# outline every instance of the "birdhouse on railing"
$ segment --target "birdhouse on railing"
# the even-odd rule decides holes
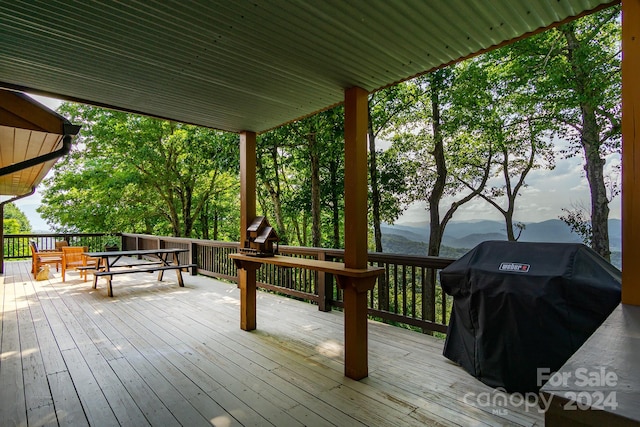
[[[263,216],[257,216],[247,229],[247,239],[244,243],[244,247],[240,248],[238,252],[252,256],[265,257],[274,256],[278,251],[278,244],[279,238],[276,232],[269,224],[268,220]]]

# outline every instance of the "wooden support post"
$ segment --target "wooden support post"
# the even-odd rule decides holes
[[[359,380],[368,376],[368,354],[367,293],[375,284],[377,276],[361,278],[348,277],[337,275],[337,279],[339,286],[343,289],[345,342],[345,375],[350,378],[355,380]]]
[[[345,190],[344,194],[345,206],[345,266],[349,268],[363,269],[367,267],[368,247],[367,241],[368,231],[367,206],[368,198],[368,177],[367,148],[368,110],[368,93],[363,89],[355,87],[345,91],[345,99],[344,103],[345,113]]]
[[[244,247],[247,239],[247,228],[254,220],[256,213],[256,134],[252,132],[240,132],[240,207],[241,211],[240,218],[240,247]],[[241,297],[240,301],[241,307],[241,330],[250,331],[256,329],[256,271],[260,264],[255,265],[247,263],[239,267],[238,274],[238,285],[240,289]]]
[[[247,284],[255,283],[255,277],[242,279],[243,276],[253,274],[263,263],[288,268],[302,268],[325,272],[335,276],[340,287],[344,290],[345,344],[345,376],[358,380],[368,375],[367,346],[368,335],[367,328],[367,299],[368,293],[374,287],[377,277],[384,273],[384,268],[370,267],[363,269],[356,269],[348,268],[344,264],[328,261],[282,256],[278,256],[259,258],[249,256],[245,254],[236,253],[229,255],[237,267],[241,279]],[[241,295],[242,317],[243,329],[250,330],[255,327],[255,303],[255,286],[242,288]]]
[[[368,92],[361,88],[355,87],[346,90],[344,103],[345,113],[345,252],[344,260],[346,268],[366,269],[368,264],[368,246],[367,242],[368,230],[367,210],[368,192],[367,132],[368,128]],[[358,380],[368,375],[367,297],[365,289],[370,289],[375,283],[375,278],[349,278],[338,275],[337,280],[344,291],[345,347],[345,376]]]
[[[638,77],[640,70],[640,0],[622,0],[622,136],[623,144],[622,167],[623,174],[622,205],[622,302],[626,304],[640,305],[640,233],[640,198],[637,194],[640,190],[640,81]]]
[[[260,266],[260,264],[247,263],[243,263],[240,269],[238,269],[241,305],[240,324],[241,329],[247,331],[251,331],[256,329],[256,271]]]

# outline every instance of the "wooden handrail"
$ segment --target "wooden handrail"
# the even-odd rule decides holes
[[[229,257],[240,262],[244,262],[266,264],[276,265],[281,267],[302,268],[309,269],[342,276],[353,277],[368,277],[380,275],[386,270],[381,267],[369,267],[365,269],[355,269],[345,267],[344,263],[311,259],[299,258],[278,255],[271,257],[258,257],[250,256],[238,253],[228,255]]]

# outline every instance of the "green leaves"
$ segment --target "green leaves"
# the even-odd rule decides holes
[[[30,222],[24,213],[13,203],[8,203],[4,205],[4,219],[3,228],[4,234],[30,233],[32,231]]]
[[[238,186],[228,180],[232,176],[237,184],[238,157],[238,136],[213,130],[77,104],[63,104],[59,110],[74,122],[83,125],[80,136],[74,145],[72,153],[54,167],[55,176],[47,181],[42,205],[39,211],[50,224],[55,224],[60,231],[113,232],[125,231],[167,234],[195,237],[208,234],[209,220],[202,216],[202,211],[216,205],[215,195],[224,200],[223,193],[236,191]],[[225,222],[225,227],[233,228],[234,224]]]

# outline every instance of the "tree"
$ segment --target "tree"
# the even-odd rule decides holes
[[[416,94],[411,90],[411,86],[402,83],[379,91],[369,96],[368,107],[369,174],[370,194],[370,208],[374,234],[375,252],[383,252],[382,242],[381,223],[383,218],[392,224],[399,216],[402,210],[400,198],[392,195],[403,193],[406,189],[393,184],[402,182],[399,178],[395,178],[391,168],[385,168],[385,176],[381,176],[382,172],[378,164],[378,157],[384,155],[377,151],[376,144],[377,137],[391,129],[394,122],[408,110],[412,102],[415,102]],[[390,161],[391,157],[385,156],[385,160]]]
[[[459,207],[471,200],[481,192],[487,182],[493,155],[492,146],[484,137],[481,129],[475,127],[475,120],[462,120],[462,113],[466,110],[461,100],[451,96],[455,93],[465,93],[472,96],[469,92],[453,89],[457,85],[470,83],[457,78],[458,66],[453,66],[413,80],[409,83],[417,86],[416,93],[420,93],[410,112],[397,125],[392,152],[397,158],[397,163],[403,165],[403,173],[407,180],[406,185],[409,190],[407,201],[427,201],[430,218],[430,230],[428,250],[428,256],[438,256],[446,226]],[[459,196],[442,215],[440,205],[445,195]],[[473,189],[466,193],[462,191],[469,188]]]
[[[564,208],[561,210],[565,213],[559,218],[570,227],[572,231],[579,235],[585,245],[591,245],[591,240],[592,233],[591,224],[586,215],[587,210],[583,206],[575,205],[571,208]]]
[[[344,133],[341,109],[334,108],[293,123],[288,127],[297,141],[301,142],[307,154],[308,162],[306,167],[309,171],[309,182],[310,186],[312,246],[317,247],[323,247],[323,229],[322,224],[323,198],[322,184],[326,183],[325,188],[335,188],[337,182],[328,183],[326,179],[322,179],[322,171],[327,163],[328,157],[326,153],[336,153],[340,151],[335,144],[343,145]],[[334,244],[338,240],[332,232]],[[332,189],[328,194],[333,194]],[[334,227],[336,219],[334,216]]]
[[[275,228],[282,244],[288,244],[289,240],[288,235],[288,231],[283,213],[282,198],[283,194],[279,153],[280,142],[282,139],[282,128],[279,128],[260,136],[257,141],[258,144],[256,157],[257,161],[257,180],[268,193],[275,220]],[[263,211],[267,211],[267,205],[260,196],[260,191],[258,191],[258,198],[262,207]]]
[[[498,144],[495,163],[498,167],[497,175],[501,175],[504,184],[486,189],[478,195],[489,203],[503,215],[506,223],[507,239],[511,241],[517,241],[524,228],[524,223],[514,222],[516,199],[520,194],[521,190],[526,187],[525,180],[528,174],[534,169],[544,167],[552,169],[554,164],[553,151],[549,143],[542,138],[538,130],[533,130],[532,119],[518,123],[512,124],[507,127],[502,128],[504,133]],[[503,197],[506,201],[506,207],[502,207],[499,202]],[[519,230],[518,236],[515,233],[515,229]]]
[[[610,259],[608,227],[609,202],[614,194],[608,193],[604,168],[607,155],[621,152],[621,138],[620,11],[617,5],[517,43],[511,48],[513,66],[525,71],[534,82],[536,90],[532,95],[542,102],[546,113],[560,126],[571,147],[564,153],[569,157],[581,153],[584,158],[584,168],[590,191],[590,208],[591,244],[594,250],[606,259]]]
[[[477,129],[481,131],[493,146],[492,176],[498,178],[498,183],[484,188],[478,195],[490,204],[502,214],[505,220],[508,241],[517,240],[525,225],[513,221],[516,210],[516,199],[526,186],[526,177],[532,170],[543,168],[552,169],[555,165],[555,159],[551,141],[554,124],[541,111],[540,102],[530,94],[534,91],[530,81],[517,74],[505,58],[505,49],[490,52],[478,58],[467,61],[459,67],[460,73],[458,79],[464,83],[458,86],[453,96],[463,108],[462,120],[473,120]],[[475,190],[472,185],[465,183],[470,190]],[[469,93],[478,95],[470,98]],[[468,82],[473,84],[473,88],[469,87]],[[519,230],[517,237],[515,229]],[[503,199],[506,206],[502,206]]]
[[[47,181],[40,213],[51,223],[58,223],[58,229],[92,231],[135,231],[193,237],[199,221],[203,221],[203,211],[216,212],[215,201],[231,191],[237,195],[238,145],[237,136],[203,128],[76,104],[62,104],[61,111],[75,123],[83,124],[81,135],[71,155],[56,164],[54,177]],[[217,221],[212,228],[217,231]]]
[[[8,203],[3,206],[4,212],[4,217],[3,230],[4,234],[8,234],[31,233],[32,229],[29,221],[25,214],[13,203]]]
[[[317,247],[340,244],[341,203],[339,199],[344,189],[341,157],[344,143],[342,113],[341,107],[337,107],[300,120],[261,135],[258,141],[257,166],[257,177],[259,184],[258,200],[264,212],[273,213],[276,221],[276,229],[283,240],[290,242],[296,241],[303,246],[310,244]],[[308,241],[308,229],[310,223],[311,242]]]

